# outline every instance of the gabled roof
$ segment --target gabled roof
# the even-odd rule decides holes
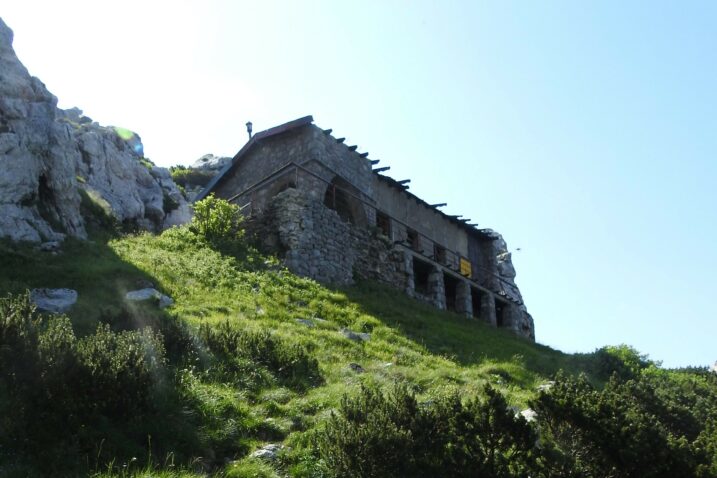
[[[219,184],[226,175],[238,165],[241,160],[252,148],[256,144],[264,139],[281,134],[306,125],[313,123],[313,117],[310,115],[273,127],[255,134],[250,139],[223,169],[216,175],[212,179],[202,191],[196,196],[195,201],[203,199],[210,193],[213,188]]]

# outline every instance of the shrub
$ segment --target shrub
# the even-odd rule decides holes
[[[545,441],[553,451],[553,467],[571,471],[570,476],[650,477],[696,476],[697,464],[706,462],[706,457],[690,443],[689,438],[676,429],[671,429],[670,422],[679,415],[673,407],[659,398],[653,385],[641,380],[621,381],[615,374],[602,390],[594,389],[585,376],[573,378],[558,374],[554,386],[547,392],[542,392],[533,405],[538,412]],[[553,470],[549,475],[561,475]]]
[[[605,346],[595,351],[593,355],[595,374],[605,380],[615,373],[622,380],[627,380],[632,379],[638,376],[642,370],[653,364],[646,356],[641,354],[635,349],[625,344],[617,346]]]
[[[77,347],[79,360],[86,372],[82,378],[87,381],[81,384],[88,407],[106,415],[117,417],[131,416],[150,407],[150,392],[153,384],[159,379],[158,370],[164,363],[164,349],[161,335],[148,328],[138,331],[125,331],[117,333],[111,331],[108,324],[98,326],[96,333],[80,340]]]
[[[161,335],[148,329],[115,333],[106,325],[99,327],[96,333],[77,340],[67,316],[39,317],[27,294],[0,299],[0,449],[11,449],[31,457],[43,454],[42,466],[51,466],[66,458],[67,449],[85,449],[99,440],[98,424],[115,423],[121,430],[126,421],[141,419],[153,410],[151,397],[164,363],[164,352]]]
[[[471,400],[464,404],[456,393],[420,405],[414,395],[403,385],[396,385],[390,393],[384,394],[375,388],[364,386],[356,398],[343,397],[339,412],[333,414],[315,440],[315,448],[333,476],[349,477],[400,476],[425,477],[500,477],[525,476],[534,467],[533,450],[536,436],[523,417],[515,417],[500,394],[488,386],[485,390],[487,400]]]
[[[194,216],[189,227],[190,231],[205,238],[208,242],[221,251],[229,253],[239,253],[246,249],[242,241],[244,232],[241,226],[243,220],[239,207],[225,200],[216,198],[211,194],[206,198],[194,204]]]

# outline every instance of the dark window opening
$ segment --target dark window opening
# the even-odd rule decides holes
[[[475,288],[471,288],[471,296],[473,316],[475,318],[480,318],[480,313],[482,297],[482,293],[479,289]]]
[[[324,205],[329,208],[335,210],[341,219],[352,224],[360,226],[367,226],[366,214],[360,199],[357,198],[358,190],[345,180],[337,175],[327,187],[324,198]]]
[[[446,309],[450,311],[456,311],[456,296],[457,290],[458,280],[452,276],[444,273],[444,287],[446,303]]]
[[[440,264],[445,265],[446,263],[446,249],[438,244],[434,244],[434,260]]]
[[[419,237],[417,231],[411,229],[407,229],[407,241],[410,248],[421,253]]]
[[[284,191],[288,189],[295,189],[296,187],[295,183],[292,181],[289,182],[284,184],[280,187],[278,192],[277,193],[277,194]]]
[[[342,219],[353,224],[355,221],[351,209],[349,198],[346,192],[332,184],[327,188],[324,200],[324,204],[331,209],[335,210],[341,219]]]
[[[504,326],[504,319],[505,305],[502,301],[496,300],[495,303],[496,325],[499,328]]]
[[[389,216],[377,210],[376,215],[376,222],[377,226],[385,236],[391,238],[391,221]]]
[[[414,257],[413,260],[414,286],[415,291],[424,295],[428,295],[429,291],[429,277],[433,268],[429,263],[419,260]]]

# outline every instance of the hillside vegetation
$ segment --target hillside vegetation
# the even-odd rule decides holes
[[[381,285],[365,282],[346,289],[333,289],[291,274],[250,247],[242,237],[238,214],[231,206],[211,198],[199,204],[193,224],[157,234],[118,236],[96,229],[93,241],[67,241],[57,256],[6,242],[0,248],[0,377],[0,476],[197,476],[262,477],[505,476],[606,477],[717,476],[717,375],[704,369],[665,370],[627,346],[606,347],[592,354],[568,355],[455,314],[440,312]],[[37,287],[65,287],[77,290],[80,298],[66,316],[41,316],[29,302],[26,290]],[[127,302],[125,293],[149,282],[174,299],[174,305],[162,311],[155,303]],[[282,445],[273,459],[249,456],[267,444]],[[538,418],[529,424],[518,412],[530,406]]]

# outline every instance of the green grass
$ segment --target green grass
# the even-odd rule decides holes
[[[183,229],[173,229],[159,236],[144,234],[114,239],[82,242],[67,240],[58,255],[35,251],[32,247],[0,243],[0,291],[3,295],[37,287],[65,287],[78,290],[79,300],[68,314],[79,337],[94,331],[98,322],[109,323],[114,329],[133,328],[175,319],[187,326],[190,341],[197,347],[172,361],[167,372],[173,392],[166,417],[167,435],[154,438],[154,446],[165,454],[176,451],[177,471],[164,462],[148,466],[147,457],[138,459],[137,467],[123,467],[122,461],[85,459],[98,476],[142,476],[185,477],[206,469],[221,476],[283,476],[287,470],[306,476],[306,447],[312,433],[340,402],[343,395],[354,393],[362,383],[388,387],[399,381],[405,383],[424,401],[453,389],[466,397],[480,395],[486,382],[501,390],[513,406],[525,407],[540,385],[561,369],[574,373],[589,369],[589,356],[565,354],[456,314],[441,312],[376,283],[362,283],[346,289],[331,289],[278,268],[273,260],[251,252],[240,260],[220,254]],[[310,386],[294,386],[282,380],[277,370],[240,358],[233,373],[223,369],[199,338],[200,325],[215,326],[226,323],[248,331],[269,331],[283,346],[301,348],[318,361],[321,378]],[[139,280],[149,280],[176,302],[164,312],[150,304],[138,305],[125,302],[124,293],[136,288]],[[282,459],[271,465],[248,458],[249,453],[266,443],[284,443],[288,448]],[[343,328],[372,334],[368,342],[352,342],[339,332]],[[365,371],[359,374],[348,366],[358,363]],[[297,319],[313,320],[313,328],[300,323]]]

